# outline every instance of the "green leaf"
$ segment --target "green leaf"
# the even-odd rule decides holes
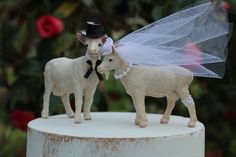
[[[111,32],[112,36],[113,39],[116,40],[120,39],[121,37],[127,35],[124,33],[127,33],[123,30],[119,30],[117,31],[118,30],[114,31]]]
[[[65,2],[58,7],[54,13],[54,14],[59,16],[62,17],[67,17],[69,16],[76,11],[77,6],[78,8],[79,2],[77,1],[73,2]]]
[[[94,1],[95,0],[82,0],[82,1],[85,5],[89,7],[93,5]]]
[[[23,65],[23,67],[21,73],[22,75],[34,77],[32,76],[40,76],[42,73],[40,66],[40,65],[39,61],[32,59],[28,59],[30,60],[26,60]]]
[[[105,81],[106,90],[109,92],[114,91],[115,91],[120,94],[126,94],[125,88],[124,87],[121,83],[121,82],[114,79],[113,76],[113,72],[111,72],[110,75],[109,79]]]
[[[28,29],[27,30],[27,25],[26,23],[21,26],[20,27],[18,32],[15,36],[13,43],[14,47],[17,52],[21,52],[22,48],[24,45]]]
[[[158,20],[158,19],[162,18],[162,14],[163,8],[162,6],[155,6],[152,11],[152,16],[154,20]]]
[[[71,46],[75,41],[75,35],[71,33],[67,32],[59,36],[53,44],[53,54],[57,56],[60,56],[62,52],[70,48]]]
[[[40,41],[37,46],[36,48],[37,52],[37,55],[40,61],[44,64],[46,64],[46,62],[47,62],[52,58],[54,57],[52,53],[53,51],[53,42],[55,42],[55,38],[48,38],[50,39],[45,39]]]
[[[199,99],[204,95],[206,94],[206,91],[197,83],[192,83],[192,85],[190,87],[192,94],[194,98]]]
[[[121,101],[116,102],[112,101],[114,102],[107,104],[109,105],[108,107],[110,112],[111,111],[117,112],[124,111],[129,111],[133,108],[133,104],[132,101],[128,95],[126,95],[126,98],[121,99]]]
[[[1,147],[0,156],[9,157],[17,156],[21,156],[25,155],[24,153],[26,142],[26,133],[18,129],[13,128],[5,126],[1,128],[0,129],[0,145]],[[22,155],[20,152],[18,151],[22,151]]]
[[[17,76],[16,76],[14,71],[14,67],[10,66],[7,66],[6,69],[6,76],[7,74],[6,78],[7,76],[7,81],[9,85],[11,85],[17,80]]]
[[[0,105],[0,109],[3,108],[5,103],[6,103],[7,95],[9,91],[6,87],[0,87],[0,104],[3,104],[1,105]],[[0,112],[1,114],[1,110]]]
[[[60,99],[60,97],[52,95],[51,94],[50,100],[50,104],[49,108],[50,106],[49,110],[51,115],[56,114],[65,114],[65,111],[62,103]]]
[[[234,155],[236,155],[236,139],[233,139],[230,143],[230,147],[229,148],[230,152]]]

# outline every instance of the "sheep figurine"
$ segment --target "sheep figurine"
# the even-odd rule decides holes
[[[167,107],[165,112],[161,120],[161,124],[167,124],[169,121],[171,113],[175,105],[175,102],[180,98],[183,104],[187,106],[190,116],[190,120],[188,124],[189,127],[195,127],[197,120],[194,101],[189,93],[188,89],[193,79],[193,75],[192,72],[182,67],[173,65],[167,66],[159,66],[159,67],[140,65],[131,65],[119,56],[114,47],[112,53],[104,55],[102,63],[98,66],[98,70],[101,74],[111,70],[115,71],[114,77],[120,80],[127,92],[131,97],[133,101],[134,106],[136,110],[136,115],[135,124],[141,127],[146,127],[147,123],[147,117],[145,111],[145,101],[144,103],[145,96],[160,97],[167,97]]]
[[[90,111],[93,100],[93,97],[99,80],[102,80],[102,75],[96,71],[97,66],[102,62],[99,60],[101,56],[100,49],[102,45],[106,40],[107,36],[101,33],[97,33],[99,25],[88,21],[87,25],[86,32],[81,32],[77,33],[77,38],[83,43],[87,45],[86,56],[78,57],[80,58],[71,59],[63,57],[50,60],[45,67],[44,76],[45,86],[45,90],[43,98],[43,109],[41,114],[42,118],[48,118],[50,93],[52,93],[56,96],[60,96],[66,111],[68,117],[74,117],[75,123],[81,123],[81,110],[83,97],[84,95],[84,117],[86,121],[91,119]],[[69,96],[72,92],[75,96],[75,115],[71,108],[69,100]]]

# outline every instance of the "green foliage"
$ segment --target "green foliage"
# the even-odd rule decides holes
[[[161,6],[157,6],[153,9],[152,10],[152,16],[154,20],[157,20],[161,18],[162,16],[163,7]]]
[[[39,117],[42,107],[42,96],[44,91],[43,74],[45,64],[52,58],[64,56],[71,58],[79,57],[85,54],[85,46],[75,39],[75,33],[84,28],[85,21],[90,20],[98,20],[103,24],[105,32],[115,40],[135,30],[163,17],[175,12],[179,9],[197,1],[169,0],[164,1],[160,0],[134,0],[130,1],[122,0],[112,0],[114,1],[100,0],[63,1],[49,0],[45,1],[39,0],[2,0],[0,3],[0,157],[25,156],[26,133],[21,131],[13,126],[11,114],[14,110],[19,109],[31,111]],[[236,56],[233,52],[236,48],[236,34],[233,32],[229,47],[229,58],[226,65],[226,75],[224,79],[220,80],[201,78],[194,81],[190,88],[192,94],[195,99],[198,117],[206,126],[206,152],[223,152],[223,156],[232,157],[236,155],[236,138],[235,134],[236,130],[236,109],[235,105],[236,91],[236,75],[235,71],[236,67]],[[96,92],[92,109],[94,111],[135,111],[131,99],[126,93],[124,88],[121,83],[113,78],[111,73],[110,79],[99,84]],[[52,15],[57,17],[64,23],[64,31],[56,36],[46,39],[42,39],[36,29],[36,22],[42,15]],[[150,113],[164,113],[167,100],[147,97],[146,102],[146,110]],[[50,106],[50,115],[65,113],[61,100],[57,97],[51,95]],[[172,114],[184,116],[189,116],[186,107],[180,102],[178,102]],[[230,14],[230,21],[236,22],[236,0],[228,0],[231,7]],[[74,100],[72,95],[71,102]]]
[[[10,127],[5,126],[4,124],[0,123],[0,145],[1,149],[0,154],[1,157],[5,157],[7,155],[8,157],[23,156],[25,155],[26,143],[26,136],[25,132],[19,131],[21,130],[16,130]]]
[[[236,155],[236,138],[232,139],[234,140],[231,140],[229,149],[232,154],[232,155]]]

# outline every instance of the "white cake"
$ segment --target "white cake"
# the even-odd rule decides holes
[[[171,116],[169,124],[160,124],[161,115],[153,114],[148,114],[149,123],[147,128],[139,128],[138,126],[134,125],[135,113],[114,113],[108,112],[106,113],[102,112],[100,113],[92,113],[93,120],[89,121],[84,121],[80,124],[75,124],[72,119],[67,118],[66,115],[61,115],[49,117],[49,119],[43,119],[39,118],[30,122],[28,125],[27,150],[27,157],[204,157],[205,139],[205,132],[203,123],[198,122],[195,128],[188,128],[187,126],[189,119],[177,116]]]

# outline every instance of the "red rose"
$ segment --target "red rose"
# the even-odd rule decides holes
[[[32,112],[17,110],[15,110],[11,113],[11,117],[13,125],[17,128],[21,129],[23,131],[27,131],[27,126],[28,122],[36,118],[36,117]]]
[[[222,150],[216,150],[214,151],[210,151],[206,153],[206,157],[223,157],[223,153]]]
[[[109,94],[109,97],[114,101],[118,101],[122,98],[121,97],[117,92],[113,91],[112,90]]]
[[[64,27],[64,26],[60,19],[59,19],[55,17],[50,15],[45,15],[47,16],[42,16],[38,19],[36,24],[38,32],[39,32],[40,37],[45,38],[49,38],[57,35],[63,31]]]
[[[225,120],[230,121],[234,120],[236,117],[236,112],[234,111],[229,111],[225,113],[224,116]]]
[[[232,9],[232,5],[230,3],[226,2],[223,3],[223,8],[227,10],[231,10]]]

